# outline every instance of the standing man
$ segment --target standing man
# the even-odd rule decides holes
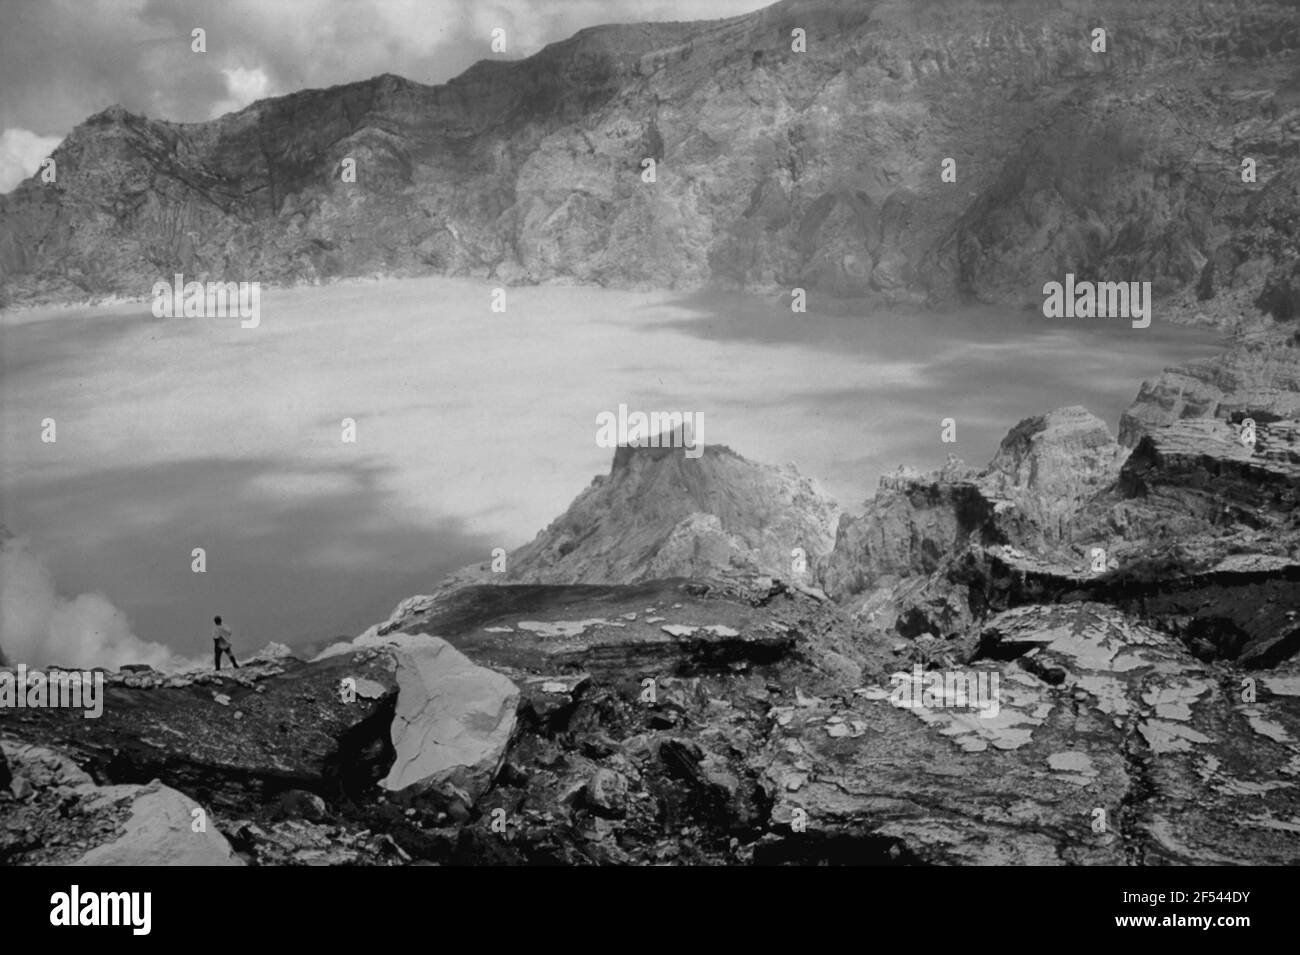
[[[214,664],[216,671],[220,670],[223,653],[228,656],[235,669],[239,669],[239,665],[233,654],[230,641],[231,631],[223,625],[221,616],[214,617],[215,628],[213,633],[214,647]]]

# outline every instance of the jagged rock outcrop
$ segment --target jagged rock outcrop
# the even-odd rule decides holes
[[[503,572],[494,572],[491,562],[465,569],[440,585],[440,592],[478,583],[619,584],[674,577],[710,577],[767,575],[789,579],[794,573],[796,547],[803,550],[807,564],[831,550],[839,508],[814,482],[799,475],[792,465],[782,468],[751,462],[723,446],[706,445],[698,458],[687,457],[683,448],[632,446],[617,448],[609,475],[598,477],[573,501],[568,510],[531,541],[507,555]]]
[[[1155,555],[1176,550],[1188,565],[1208,566],[1231,554],[1255,553],[1285,556],[1296,552],[1300,519],[1300,421],[1278,421],[1257,426],[1251,447],[1240,442],[1240,429],[1215,418],[1186,419],[1144,435],[1126,463],[1115,487],[1096,497],[1079,513],[1073,533],[1082,541],[1112,542],[1112,550]]]
[[[963,642],[981,618],[1006,607],[1090,598],[1118,606],[1185,638],[1202,659],[1232,659],[1249,666],[1270,666],[1290,657],[1300,645],[1300,455],[1297,423],[1260,414],[1252,445],[1242,444],[1240,427],[1216,417],[1181,417],[1166,425],[1151,424],[1127,457],[1096,420],[1079,409],[1067,409],[1013,428],[990,468],[976,475],[954,464],[933,475],[906,474],[885,480],[861,517],[843,517],[834,552],[819,566],[819,578],[829,593],[853,613],[880,629],[909,639],[928,634]],[[1145,387],[1137,405],[1145,409]]]
[[[938,629],[948,634],[972,622],[972,600],[978,613],[980,604],[946,568],[952,568],[958,555],[997,544],[1039,551],[1066,543],[1074,514],[1089,500],[1115,482],[1126,455],[1099,420],[1080,407],[1072,407],[1027,419],[1011,430],[988,467],[979,473],[952,459],[941,471],[924,475],[908,468],[882,478],[876,498],[866,503],[862,516],[842,516],[833,552],[818,567],[818,579],[828,593],[882,627],[912,636]]]
[[[159,277],[296,282],[339,276],[423,272],[489,277],[500,282],[573,281],[617,286],[809,288],[830,296],[945,300],[967,295],[988,301],[1041,304],[1042,283],[1066,273],[1152,281],[1158,293],[1210,314],[1216,302],[1253,302],[1281,317],[1290,314],[1296,214],[1297,98],[1289,82],[1300,46],[1300,16],[1291,3],[1070,0],[1058,4],[785,0],[766,9],[721,21],[593,27],[519,62],[484,61],[441,87],[392,76],[267,100],[208,123],[153,121],[113,107],[85,121],[56,149],[57,181],[29,180],[0,201],[0,294],[12,302],[113,293],[144,297]],[[1257,183],[1240,182],[1243,157],[1257,160]],[[1092,51],[1092,30],[1108,29],[1106,53]],[[659,161],[653,185],[640,179],[645,157]],[[356,183],[341,181],[342,159],[356,159]],[[956,183],[940,178],[945,158],[956,160]],[[806,53],[791,49],[795,28],[806,31]]]
[[[1101,420],[1076,405],[1022,421],[1008,433],[990,464],[978,480],[981,492],[996,504],[1005,502],[1004,510],[1013,509],[1021,522],[1027,522],[1048,541],[1060,541],[1066,535],[1074,514],[1085,503],[1114,482],[1127,455]],[[1022,540],[1033,535],[1021,533],[1014,536]]]
[[[1247,416],[1263,422],[1300,418],[1300,337],[1290,328],[1264,327],[1238,338],[1223,354],[1167,370],[1156,379],[1144,382],[1134,403],[1121,417],[1119,441],[1127,447],[1134,447],[1146,432],[1188,418],[1214,418],[1239,424]]]

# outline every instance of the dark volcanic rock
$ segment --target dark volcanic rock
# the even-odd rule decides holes
[[[795,638],[785,625],[773,622],[781,607],[761,608],[735,600],[729,584],[670,580],[625,586],[573,586],[511,585],[466,587],[394,615],[389,621],[356,641],[355,645],[382,645],[385,638],[400,632],[443,635],[475,660],[491,667],[526,669],[545,674],[579,669],[596,675],[629,674],[642,667],[686,669],[775,660],[790,651]]]
[[[293,661],[240,670],[240,683],[211,674],[185,675],[132,685],[116,680],[100,721],[58,710],[8,711],[0,726],[6,740],[51,740],[71,772],[118,786],[151,770],[188,793],[208,794],[212,828],[227,835],[243,860],[260,864],[400,864],[416,860],[463,864],[559,861],[575,863],[742,860],[740,836],[751,837],[763,826],[763,796],[744,756],[760,747],[771,699],[842,687],[862,670],[833,648],[850,649],[856,633],[826,601],[759,580],[742,593],[717,582],[673,581],[622,587],[483,587],[461,592],[423,617],[481,665],[500,667],[503,682],[520,687],[521,717],[499,773],[462,799],[409,800],[378,785],[402,748],[386,745],[396,700],[412,688],[393,672],[416,647],[446,644],[419,634],[368,634],[310,664]],[[665,739],[697,739],[698,760],[690,768],[660,758]],[[51,849],[52,830],[40,829],[13,852],[28,862]],[[355,703],[342,703],[340,690],[347,676],[355,681]],[[368,683],[388,688],[378,700],[366,700]],[[439,707],[452,707],[452,696],[438,691]],[[434,667],[444,680],[460,679],[444,667]],[[598,619],[615,620],[626,628],[593,624]],[[591,663],[590,672],[575,672],[576,661]],[[467,783],[456,777],[448,798]],[[418,692],[407,703],[421,707]]]
[[[1293,694],[1242,704],[1234,674],[1197,665],[1175,641],[1098,604],[1078,604],[1065,607],[1027,607],[998,616],[983,627],[985,650],[1008,661],[977,660],[971,665],[1000,675],[1000,710],[994,719],[960,708],[893,706],[886,687],[867,687],[851,701],[797,708],[777,717],[778,727],[763,757],[766,786],[773,795],[772,838],[758,848],[756,858],[775,861],[814,857],[958,864],[1288,864],[1300,858],[1293,779],[1300,716],[1291,682],[1278,681]],[[1241,798],[1249,792],[1258,799],[1243,813]]]
[[[301,790],[291,790],[281,794],[278,803],[278,810],[285,818],[299,818],[314,822],[324,821],[328,816],[328,808],[324,800],[317,794]]]
[[[100,782],[145,783],[157,777],[214,809],[236,808],[293,788],[334,794],[370,783],[383,766],[393,697],[342,703],[342,679],[369,679],[394,688],[394,666],[390,658],[373,653],[309,664],[289,660],[286,666],[245,667],[227,676],[209,673],[171,678],[161,684],[110,683],[105,689],[104,712],[98,719],[85,719],[79,709],[0,709],[0,732],[42,743],[70,755]]]

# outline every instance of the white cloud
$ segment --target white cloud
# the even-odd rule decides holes
[[[23,128],[7,128],[0,136],[0,193],[8,192],[39,169],[41,161],[55,149],[61,141],[61,137],[43,137]]]
[[[239,110],[257,100],[267,96],[270,84],[268,76],[261,68],[247,69],[243,68],[221,69],[225,78],[227,97],[213,105],[210,118],[215,118],[230,112]]]

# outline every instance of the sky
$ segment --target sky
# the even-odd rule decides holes
[[[442,83],[483,58],[521,58],[587,27],[606,23],[718,19],[770,6],[772,0],[0,0],[0,194],[30,175],[77,123],[114,104],[153,118],[182,122],[203,121],[246,106],[256,99],[395,73],[422,83]],[[494,27],[506,30],[506,53],[494,55],[489,44]],[[206,54],[192,52],[192,30],[205,30]]]

